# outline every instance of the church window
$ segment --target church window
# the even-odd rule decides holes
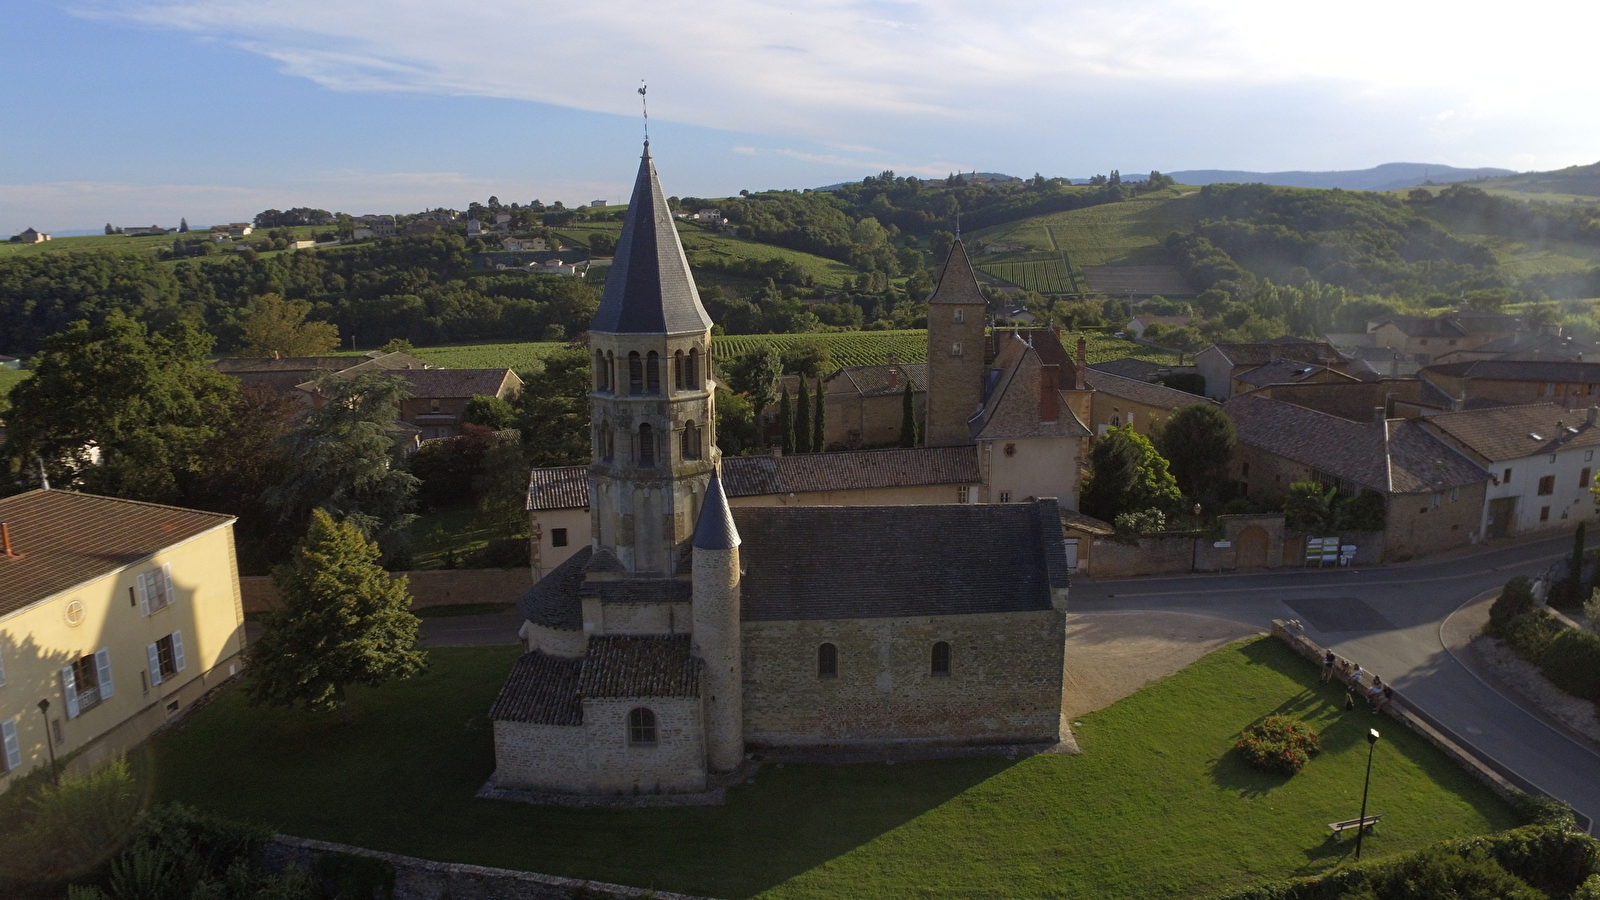
[[[611,351],[606,351],[605,374],[605,378],[608,391],[616,392],[616,371],[614,355]]]
[[[630,746],[639,746],[652,747],[658,744],[657,730],[657,720],[655,714],[647,708],[635,708],[628,714],[628,742]]]
[[[952,342],[950,349],[950,355],[956,357],[962,356],[962,346],[961,342]]]
[[[643,360],[637,351],[632,351],[628,354],[629,376],[629,395],[637,396],[643,394],[644,390]]]
[[[655,395],[661,393],[660,376],[660,361],[658,353],[654,351],[650,351],[647,358],[646,369],[646,386],[645,393]]]
[[[818,647],[817,656],[817,674],[819,678],[832,678],[837,677],[838,659],[836,646],[832,643],[825,642]]]
[[[656,463],[656,449],[654,432],[652,426],[647,423],[640,425],[638,433],[637,464],[641,467],[654,467]]]
[[[931,652],[931,674],[935,676],[949,676],[951,672],[951,648],[949,642],[939,641],[933,644]]]
[[[686,379],[688,390],[699,390],[701,386],[699,375],[700,363],[700,354],[698,348],[692,348],[688,354]]]
[[[564,547],[568,546],[568,528],[552,528],[551,535],[552,547]]]
[[[595,353],[595,387],[597,391],[605,391],[609,389],[607,374],[606,360],[603,352],[597,350]]]
[[[614,456],[614,432],[609,423],[603,423],[599,431],[598,443],[599,457],[604,462],[611,462]]]
[[[674,353],[673,362],[674,390],[681,391],[688,389],[686,381],[686,361],[684,353],[680,350]]]
[[[681,440],[681,457],[686,460],[696,460],[700,458],[701,452],[701,436],[699,427],[691,420],[686,423]]]
[[[964,322],[964,310],[960,309],[955,309],[953,316],[953,322],[959,324]]]

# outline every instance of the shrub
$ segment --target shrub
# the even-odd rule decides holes
[[[1538,660],[1542,672],[1550,681],[1569,694],[1593,702],[1600,702],[1600,634],[1569,628],[1559,633],[1548,645]]]
[[[364,855],[335,852],[322,855],[316,865],[316,876],[324,882],[324,888],[331,887],[335,890],[328,895],[343,900],[388,900],[392,897],[396,876],[393,866],[383,859]]]
[[[1305,723],[1286,716],[1272,715],[1245,730],[1235,747],[1241,752],[1247,764],[1260,771],[1289,775],[1297,774],[1312,757],[1320,752],[1320,739]]]
[[[1542,610],[1536,609],[1514,620],[1510,625],[1506,640],[1523,658],[1536,664],[1542,660],[1553,642],[1565,629],[1557,619]]]
[[[1510,622],[1535,609],[1535,603],[1531,581],[1527,577],[1519,576],[1507,582],[1500,596],[1491,606],[1488,630],[1491,635],[1507,638]]]
[[[1511,796],[1510,803],[1525,824],[1547,826],[1569,831],[1577,829],[1577,821],[1572,808],[1565,803],[1552,797],[1525,793],[1518,791]]]
[[[101,866],[130,836],[143,804],[143,791],[124,760],[118,758],[83,778],[63,776],[59,787],[47,782],[12,787],[13,792],[32,788],[31,796],[5,797],[17,805],[8,813],[6,827],[0,830],[0,896],[10,896],[83,876]]]
[[[1547,896],[1513,875],[1482,849],[1474,849],[1462,857],[1441,847],[1431,847],[1410,856],[1375,873],[1363,891],[1345,895],[1349,900],[1412,900],[1416,898],[1458,898],[1462,900],[1546,900]]]

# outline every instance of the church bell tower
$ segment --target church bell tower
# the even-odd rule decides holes
[[[702,306],[646,142],[629,207],[598,312],[590,326],[592,453],[590,466],[592,531],[596,549],[610,550],[629,574],[671,576],[686,564],[699,509],[717,461],[711,368],[711,319]]]

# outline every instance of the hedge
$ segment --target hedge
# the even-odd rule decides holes
[[[1600,702],[1600,635],[1582,630],[1568,628],[1551,640],[1539,660],[1539,665],[1546,678],[1569,694],[1593,702]]]

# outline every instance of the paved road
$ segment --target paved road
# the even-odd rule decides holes
[[[1600,754],[1553,729],[1484,684],[1449,654],[1440,638],[1440,624],[1455,609],[1485,591],[1497,588],[1513,575],[1534,575],[1571,551],[1570,535],[1502,547],[1475,555],[1382,568],[1284,571],[1243,575],[1205,575],[1117,580],[1077,579],[1069,603],[1074,612],[1129,610],[1178,610],[1210,614],[1267,628],[1273,618],[1298,618],[1311,638],[1383,677],[1412,703],[1529,781],[1600,823]]]

